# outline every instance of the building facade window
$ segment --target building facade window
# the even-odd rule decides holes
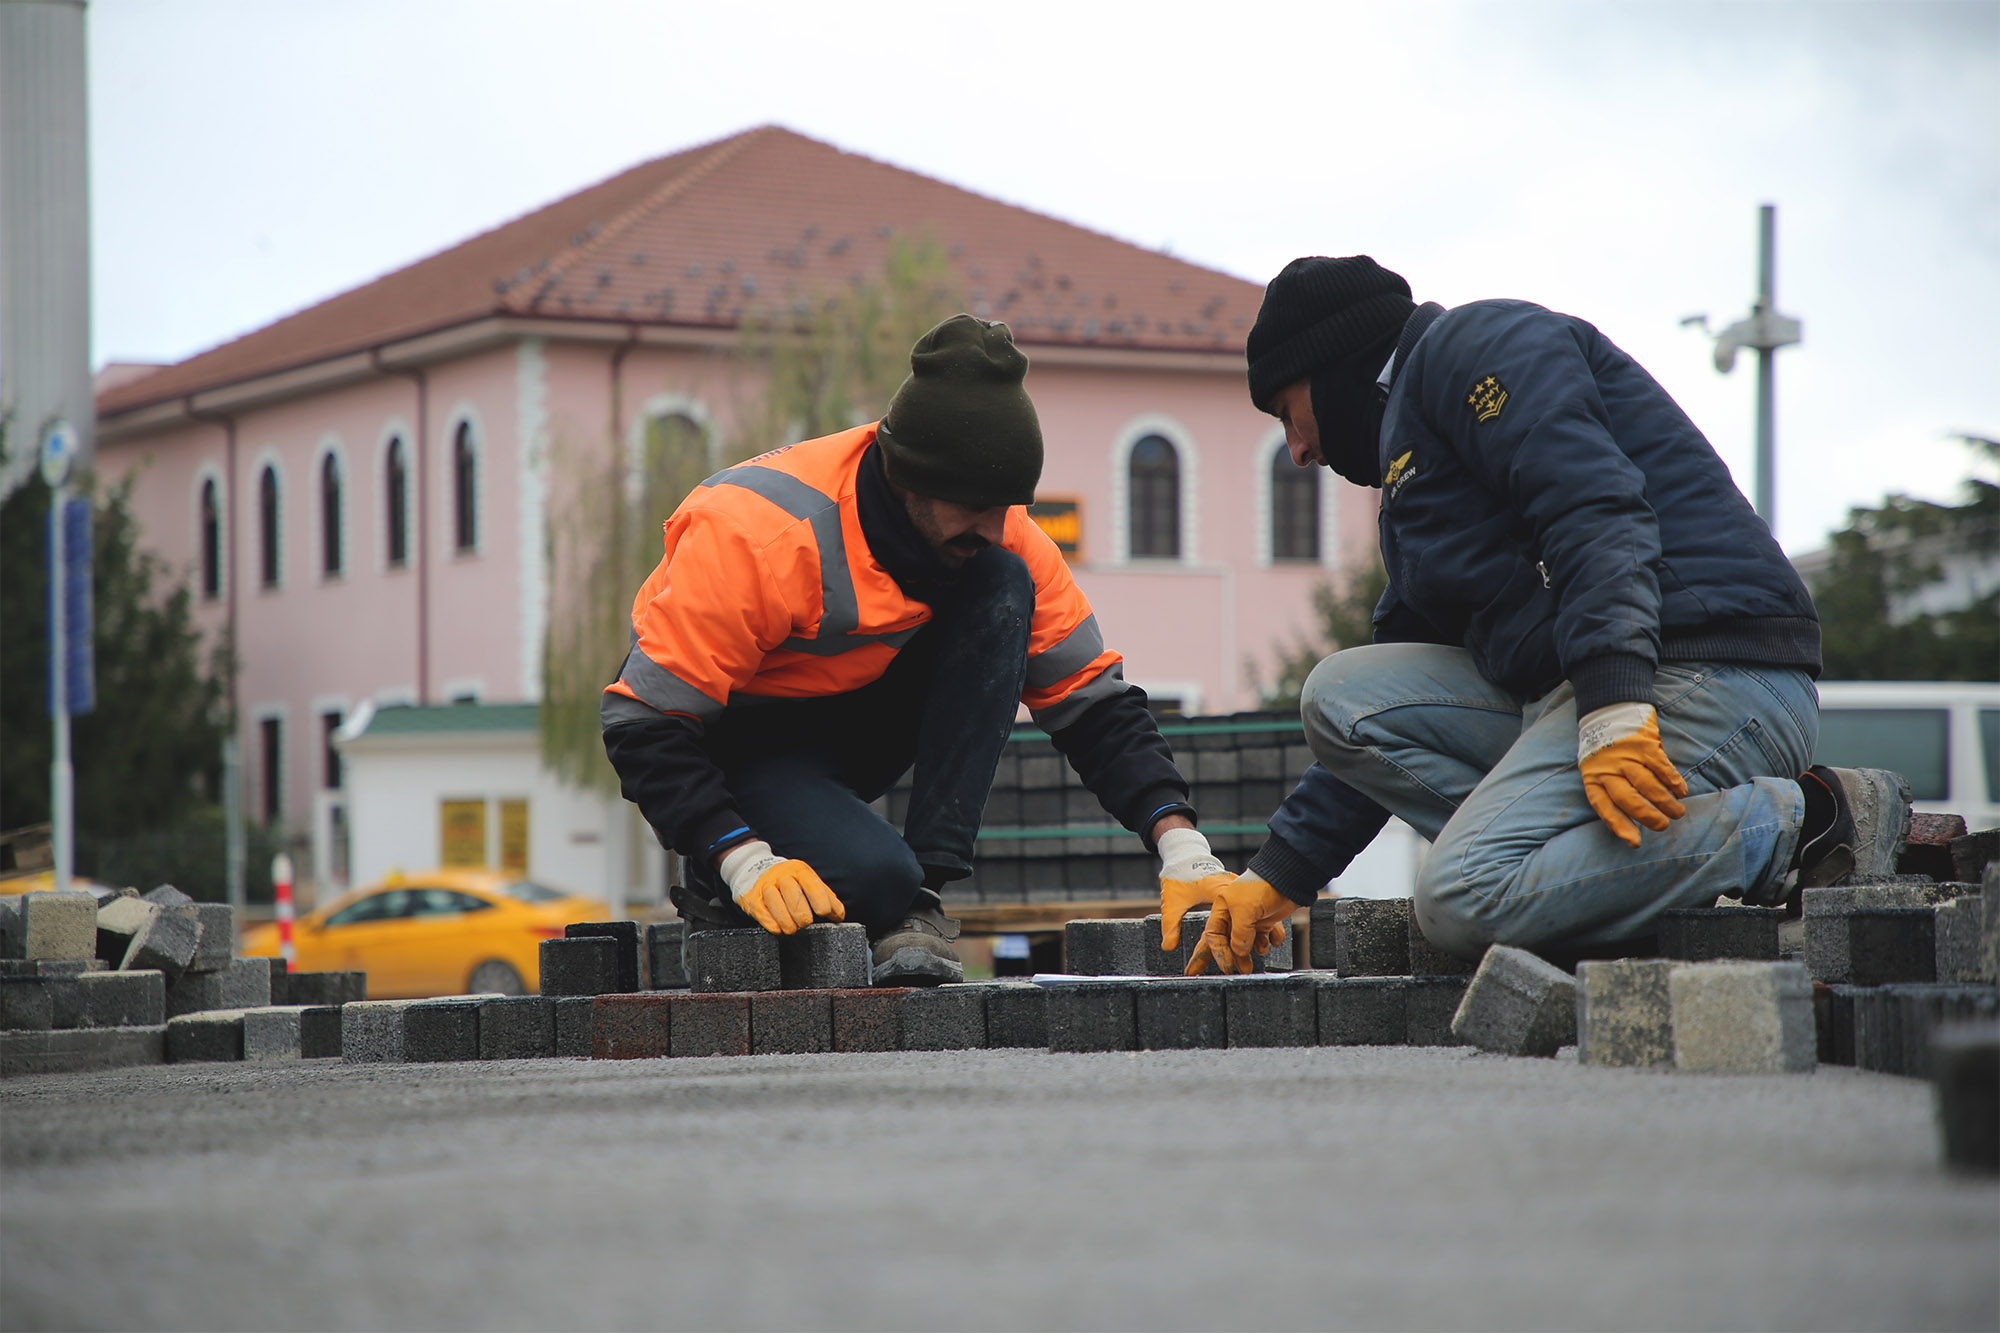
[[[264,588],[280,587],[282,573],[280,529],[280,485],[276,467],[268,464],[261,471],[258,481],[260,581]]]
[[[323,786],[329,790],[341,790],[344,785],[344,773],[342,757],[334,743],[335,734],[344,721],[344,713],[338,710],[328,710],[321,714],[323,738]]]
[[[277,717],[264,717],[259,721],[261,761],[261,809],[265,823],[277,823],[283,816],[283,721]]]
[[[648,417],[644,429],[641,479],[639,490],[643,518],[648,522],[663,521],[710,472],[707,434],[701,424],[685,413],[671,412]]]
[[[1129,553],[1132,558],[1155,558],[1178,559],[1181,553],[1181,470],[1178,454],[1172,443],[1161,435],[1149,435],[1134,443],[1128,458],[1128,499]]]
[[[322,572],[324,576],[338,576],[344,572],[344,552],[343,529],[344,505],[343,484],[338,456],[330,451],[322,458],[320,473],[320,500]]]
[[[219,487],[215,479],[209,478],[203,482],[200,493],[199,515],[200,531],[200,585],[202,598],[214,601],[222,595],[222,526]]]
[[[478,543],[478,517],[477,500],[478,458],[471,423],[461,421],[454,433],[452,465],[455,549],[460,552],[476,551]]]
[[[384,463],[384,491],[386,510],[386,557],[389,567],[398,568],[407,566],[409,554],[409,518],[408,495],[409,468],[404,440],[398,435],[390,440]]]
[[[1293,462],[1288,450],[1281,445],[1272,454],[1270,470],[1271,544],[1270,556],[1275,561],[1319,561],[1321,556],[1320,535],[1321,481],[1317,465],[1301,467]]]

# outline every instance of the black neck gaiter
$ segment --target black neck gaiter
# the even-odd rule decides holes
[[[1398,329],[1380,342],[1322,368],[1310,378],[1310,391],[1323,459],[1332,470],[1356,485],[1378,488],[1382,483],[1379,439],[1387,395],[1377,381],[1383,367],[1395,348]]]
[[[935,606],[950,594],[957,572],[947,567],[916,528],[903,503],[888,482],[879,444],[871,444],[862,457],[857,476],[857,515],[870,551],[908,597]]]

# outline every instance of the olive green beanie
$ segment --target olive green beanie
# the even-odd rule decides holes
[[[891,483],[922,496],[978,509],[1032,503],[1043,464],[1043,445],[1037,414],[1023,384],[1029,360],[1015,345],[1007,326],[958,313],[921,335],[911,351],[911,373],[894,395],[877,431],[886,473]]]

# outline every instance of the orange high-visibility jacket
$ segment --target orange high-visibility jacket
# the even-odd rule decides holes
[[[906,595],[865,544],[856,504],[857,468],[877,433],[874,424],[777,449],[707,478],[664,524],[664,556],[637,593],[632,612],[635,641],[617,681],[607,687],[601,715],[607,727],[664,712],[712,722],[736,696],[816,697],[853,691],[879,679],[902,646],[932,617],[931,607]],[[1002,544],[1025,561],[1037,589],[1023,700],[1044,730],[1055,731],[1076,720],[1093,702],[1124,695],[1120,654],[1106,648],[1091,607],[1055,544],[1018,506],[1008,511]]]

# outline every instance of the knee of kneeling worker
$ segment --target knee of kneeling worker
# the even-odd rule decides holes
[[[922,869],[900,836],[885,840],[859,839],[823,869],[816,867],[842,902],[848,923],[861,923],[874,932],[896,925],[907,915],[922,883]]]
[[[1322,765],[1336,771],[1345,756],[1361,753],[1361,748],[1351,744],[1342,721],[1348,710],[1342,703],[1361,674],[1373,674],[1376,667],[1370,662],[1371,647],[1361,647],[1337,652],[1321,661],[1309,674],[1301,690],[1300,710],[1309,746]]]
[[[1024,618],[1031,616],[1035,605],[1035,585],[1026,562],[1015,552],[996,546],[984,548],[966,564],[961,579],[968,592],[986,602],[996,610],[1008,612]]]
[[[1455,877],[1433,876],[1428,869],[1417,877],[1413,892],[1413,911],[1418,928],[1433,947],[1459,958],[1476,961],[1490,944],[1497,943],[1493,929],[1462,882]]]

